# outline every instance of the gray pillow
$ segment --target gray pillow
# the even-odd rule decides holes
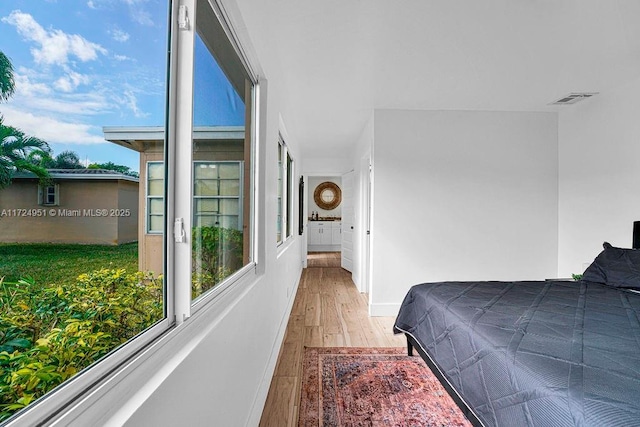
[[[604,250],[596,257],[594,261],[585,271],[583,275],[582,280],[600,283],[619,288],[625,288],[640,289],[640,250],[619,248],[611,246],[607,241],[603,243]]]

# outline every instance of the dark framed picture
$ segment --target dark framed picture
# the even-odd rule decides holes
[[[302,235],[304,231],[304,180],[303,176],[300,177],[299,186],[299,222],[298,224],[299,228],[298,233],[299,231],[299,235]]]

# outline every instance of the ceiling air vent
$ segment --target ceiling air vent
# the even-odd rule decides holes
[[[581,93],[571,93],[549,104],[552,105],[566,105],[573,104],[584,99],[589,98],[599,93],[597,92],[585,92]]]

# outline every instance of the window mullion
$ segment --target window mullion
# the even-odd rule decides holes
[[[175,217],[168,219],[167,237],[173,245],[175,257],[173,264],[174,270],[173,284],[175,295],[174,305],[176,316],[176,323],[180,324],[191,315],[191,260],[192,198],[193,189],[192,174],[192,166],[193,104],[192,94],[194,83],[194,54],[196,19],[196,12],[195,0],[182,0],[181,5],[186,6],[189,22],[188,28],[178,30],[177,71],[175,121],[175,130],[176,140],[174,157],[175,159],[173,208]],[[178,218],[182,221],[182,229],[175,229]]]

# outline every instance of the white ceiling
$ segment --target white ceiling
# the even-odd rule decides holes
[[[551,102],[571,92],[604,92],[640,77],[640,1],[636,0],[298,0],[271,0],[269,4],[270,24],[287,90],[288,104],[296,107],[282,113],[287,128],[301,143],[304,157],[333,157],[353,146],[374,108],[516,111],[557,111],[571,106],[548,106]]]

